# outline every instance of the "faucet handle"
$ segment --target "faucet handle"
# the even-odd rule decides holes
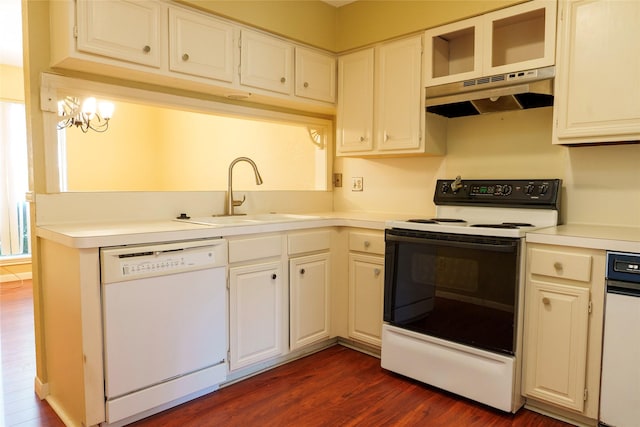
[[[244,203],[246,199],[246,195],[243,195],[243,196],[242,200],[232,200],[233,206],[235,207],[240,206]]]

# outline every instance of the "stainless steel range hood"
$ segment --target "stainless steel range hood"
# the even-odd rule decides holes
[[[555,75],[555,66],[491,76],[436,86],[426,88],[426,111],[450,118],[504,111],[553,106],[553,79]]]

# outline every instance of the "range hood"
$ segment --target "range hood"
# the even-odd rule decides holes
[[[555,75],[555,66],[485,77],[426,88],[426,111],[450,118],[505,111],[544,107],[553,105],[553,79]]]

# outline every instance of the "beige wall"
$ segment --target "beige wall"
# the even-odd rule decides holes
[[[23,69],[18,67],[4,64],[0,64],[0,98],[1,100],[17,102],[24,102],[24,84]]]
[[[312,143],[304,126],[257,120],[250,120],[114,101],[114,117],[107,132],[99,133],[92,131],[85,133],[75,127],[66,128],[67,176],[68,192],[127,191],[224,191],[227,187],[228,166],[233,159],[240,156],[251,157],[257,164],[265,182],[257,189],[253,173],[246,164],[237,165],[234,175],[234,189],[239,190],[306,191],[326,188],[325,174],[316,182],[317,168],[325,169],[327,163]]]
[[[182,0],[183,3],[281,35],[314,46],[334,52],[340,52],[443,24],[522,2],[524,0],[426,0],[422,1],[382,0],[360,0],[339,8],[334,8],[322,2],[314,0],[284,1],[264,1]]]

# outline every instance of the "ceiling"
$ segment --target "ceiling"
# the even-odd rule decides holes
[[[22,27],[21,4],[21,0],[0,0],[0,64],[5,64],[22,67]]]

